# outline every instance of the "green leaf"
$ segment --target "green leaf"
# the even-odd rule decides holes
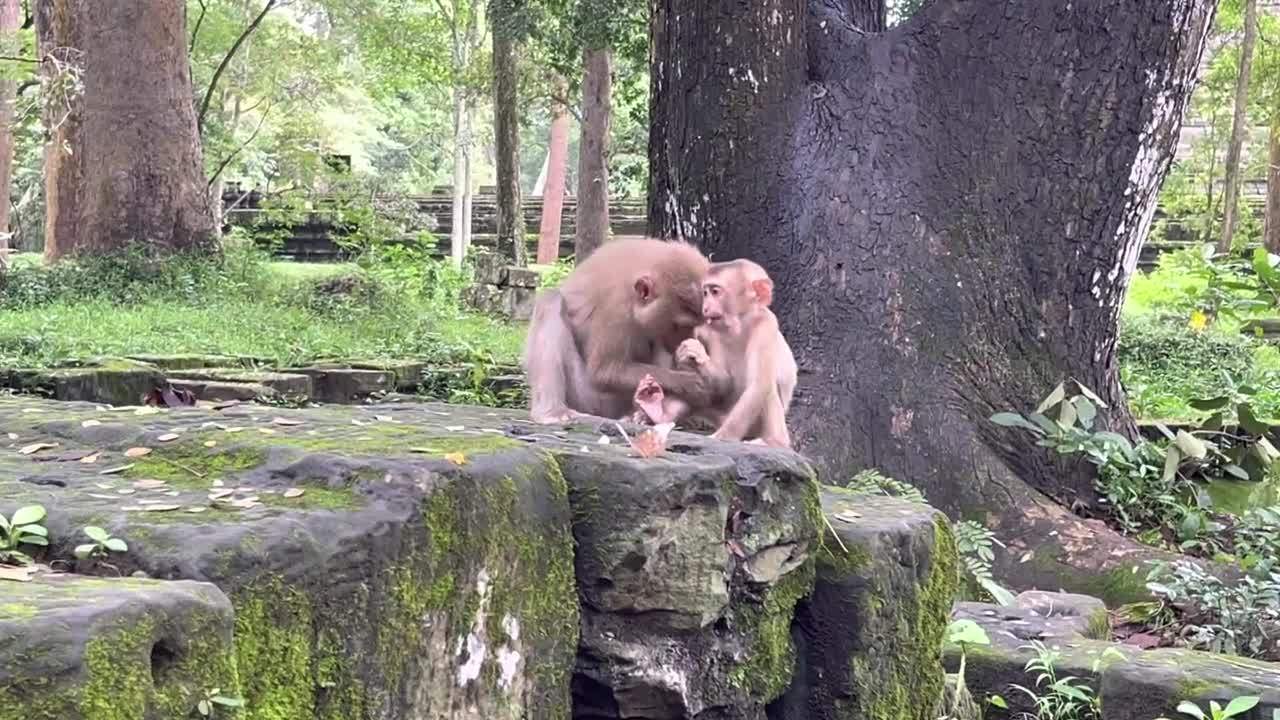
[[[21,543],[30,545],[43,546],[48,546],[48,541],[46,537],[35,535],[23,535],[20,540]]]
[[[1186,455],[1195,459],[1204,459],[1208,454],[1208,448],[1203,441],[1190,434],[1183,430],[1179,430],[1176,436],[1175,442],[1178,448]]]
[[[1060,406],[1058,423],[1064,428],[1068,429],[1075,426],[1078,418],[1077,412],[1075,406],[1070,402],[1063,402]]]
[[[83,530],[86,535],[91,539],[101,543],[106,541],[111,536],[103,529],[96,526],[86,526]]]
[[[1228,705],[1223,716],[1225,718],[1229,718],[1246,712],[1258,705],[1260,698],[1255,696],[1243,696],[1234,698]]]
[[[1199,720],[1205,720],[1205,715],[1198,705],[1189,701],[1182,701],[1177,707],[1178,712],[1197,718]]]
[[[1108,408],[1107,403],[1102,400],[1098,395],[1087,386],[1076,380],[1076,386],[1079,392],[1087,398],[1098,407],[1104,409]]]
[[[1224,467],[1224,472],[1233,477],[1239,480],[1246,481],[1250,481],[1251,477],[1248,472],[1238,465],[1234,464],[1229,464]]]
[[[1200,424],[1200,429],[1209,432],[1216,432],[1221,431],[1224,425],[1224,413],[1218,411],[1206,419]]]
[[[948,641],[952,643],[968,643],[978,645],[989,645],[991,640],[983,628],[972,620],[962,619],[951,623],[948,629]]]
[[[1052,407],[1062,402],[1065,398],[1065,383],[1060,383],[1040,404],[1037,408],[1036,413],[1043,414]]]
[[[1269,424],[1261,421],[1255,415],[1251,405],[1247,404],[1240,404],[1237,408],[1237,416],[1240,427],[1252,435],[1262,436],[1268,434],[1271,429]]]
[[[212,706],[208,700],[203,700],[203,699],[198,702],[197,709],[202,716],[208,717],[212,711]]]
[[[244,707],[244,701],[239,698],[234,698],[218,695],[212,698],[213,702],[228,707]]]
[[[1171,483],[1177,475],[1178,468],[1181,461],[1181,454],[1176,446],[1171,446],[1167,449],[1162,478],[1164,483]]]
[[[1191,400],[1188,404],[1194,409],[1202,411],[1215,411],[1225,408],[1230,402],[1230,396],[1221,396],[1216,398]]]
[[[1037,425],[1046,434],[1057,435],[1062,429],[1053,421],[1041,414],[1037,413],[1032,415],[1028,418]]]
[[[82,560],[88,558],[93,552],[97,546],[94,544],[83,544],[78,546],[74,550],[74,554],[76,558]]]
[[[1081,426],[1087,430],[1091,430],[1098,415],[1098,408],[1084,396],[1076,396],[1072,401]]]
[[[105,546],[111,551],[123,553],[128,551],[128,547],[124,540],[117,538],[110,538],[105,542]]]
[[[20,528],[21,533],[25,535],[31,535],[43,537],[48,537],[48,530],[42,525],[25,525]]]
[[[1264,464],[1269,465],[1274,462],[1280,457],[1280,453],[1270,441],[1265,437],[1260,437],[1254,444],[1255,453]]]
[[[990,419],[994,424],[1003,427],[1014,427],[1026,429],[1042,435],[1042,430],[1034,424],[1019,414],[1006,412],[993,415]]]
[[[991,595],[1000,606],[1013,606],[1016,597],[1007,589],[1002,586],[992,579],[983,577],[978,579],[979,585]]]
[[[1008,704],[1001,695],[993,695],[988,698],[988,703],[995,707],[1003,709],[1008,709]]]
[[[1172,430],[1165,424],[1157,422],[1158,423],[1154,423],[1155,427],[1168,439],[1172,441],[1176,437]]]
[[[21,508],[16,511],[12,517],[11,524],[15,526],[37,523],[43,519],[46,515],[45,509],[39,505],[32,505]]]

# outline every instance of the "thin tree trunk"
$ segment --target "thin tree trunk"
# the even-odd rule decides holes
[[[1120,308],[1169,163],[1214,11],[1213,0],[1096,0],[1065,12],[1059,3],[933,0],[901,31],[866,33],[846,23],[831,0],[704,0],[653,0],[649,216],[652,235],[691,239],[720,260],[746,256],[764,265],[776,282],[776,309],[802,372],[790,419],[799,447],[818,463],[825,481],[839,483],[861,468],[875,468],[914,484],[953,516],[982,515],[1009,547],[1000,570],[1015,587],[1076,587],[1116,598],[1146,594],[1132,572],[1151,552],[1069,512],[1071,503],[1093,499],[1091,466],[1059,460],[1023,434],[996,427],[988,418],[999,411],[1028,411],[1059,382],[1075,377],[1111,404],[1102,424],[1131,435],[1135,430],[1118,378],[1116,340]],[[1104,93],[1085,78],[1106,78]]]
[[[463,203],[463,227],[462,244],[464,253],[470,250],[473,234],[473,208],[474,188],[472,179],[474,147],[472,143],[473,137],[472,133],[473,123],[472,110],[468,109],[464,114],[465,129],[464,158],[464,170],[462,191]]]
[[[17,83],[14,79],[0,78],[0,269],[7,263],[11,235],[10,218],[15,142]],[[20,0],[0,0],[0,35],[6,48],[18,48],[17,33],[22,24],[23,16]],[[16,49],[9,54],[18,55]]]
[[[1217,216],[1217,207],[1215,203],[1215,187],[1218,150],[1216,143],[1216,136],[1219,119],[1216,105],[1211,111],[1208,138],[1211,146],[1205,182],[1205,195],[1206,205],[1203,232],[1203,243],[1209,243],[1214,242],[1214,233]]]
[[[554,102],[546,167],[546,181],[542,195],[543,201],[539,240],[537,248],[537,263],[542,264],[554,263],[559,255],[563,206],[565,196],[569,137],[569,116],[565,108],[558,102]]]
[[[1280,254],[1280,113],[1277,113],[1270,124],[1269,135],[1267,177],[1267,194],[1265,210],[1265,230],[1264,243],[1268,251],[1274,254]]]
[[[185,4],[168,0],[46,0],[45,52],[72,47],[83,66],[83,92],[70,114],[54,131],[46,153],[46,187],[47,209],[45,255],[50,261],[74,253],[111,253],[134,241],[160,252],[216,248],[217,234],[202,165],[186,48]]]
[[[466,195],[464,188],[466,177],[467,138],[465,132],[466,100],[462,88],[453,88],[453,116],[454,138],[453,161],[452,220],[450,235],[451,260],[455,268],[461,268],[464,259],[466,247],[465,230]]]
[[[597,248],[607,240],[609,233],[609,198],[608,153],[611,123],[612,58],[610,48],[587,49],[584,54],[584,72],[582,92],[582,117],[579,150],[579,163],[575,239],[575,261],[581,263]]]
[[[1230,253],[1238,220],[1241,179],[1242,152],[1247,132],[1247,105],[1257,27],[1257,0],[1245,0],[1244,29],[1234,103],[1231,137],[1225,167],[1224,218],[1217,247],[1219,253]]]
[[[512,35],[511,21],[507,18],[495,14],[493,26],[494,116],[497,187],[497,233],[496,244],[498,251],[518,266],[527,265],[527,246],[522,208],[520,180],[519,145],[518,71],[516,55],[517,44]]]

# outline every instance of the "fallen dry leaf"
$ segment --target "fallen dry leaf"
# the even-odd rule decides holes
[[[135,494],[136,490],[132,488],[123,488],[116,491],[120,495],[130,495]]]
[[[125,456],[131,458],[140,458],[148,455],[153,452],[151,448],[141,447],[134,447],[125,451]]]
[[[20,448],[19,453],[23,455],[31,455],[40,451],[57,447],[58,443],[34,443]]]
[[[374,415],[375,419],[382,422],[394,422],[393,417],[385,415]]]
[[[468,460],[464,454],[459,452],[454,452],[452,453],[447,453],[444,457],[447,461],[460,466],[467,464]]]
[[[166,504],[164,505],[150,505],[145,508],[146,511],[153,512],[167,512],[181,509],[182,505],[172,504]]]
[[[7,434],[8,439],[13,440],[17,440],[20,436],[16,433],[11,432]]]
[[[633,450],[642,458],[654,458],[664,453],[670,431],[674,428],[674,423],[663,423],[644,430],[633,439],[628,436],[620,424],[616,425]]]
[[[202,506],[190,506],[185,508],[185,512],[190,513],[201,513],[205,512],[209,508]]]
[[[105,469],[98,474],[102,475],[115,475],[126,471],[134,467],[133,463],[121,466]]]
[[[208,448],[212,448],[217,446],[217,441],[210,440],[203,443],[204,447]]]
[[[161,411],[157,408],[153,407],[142,407],[134,410],[134,415],[150,415],[157,414]]]
[[[451,432],[459,432],[465,430],[465,426],[457,425],[455,426],[446,426],[444,430]]]
[[[96,487],[100,489],[106,490],[110,490],[115,488],[115,486],[109,483],[95,483]]]
[[[93,464],[97,462],[100,456],[101,452],[95,452],[80,459],[79,462],[83,464]]]
[[[216,479],[211,482],[212,487],[218,488],[223,487],[224,483],[221,479]]]
[[[99,426],[102,424],[100,420],[90,419],[88,420],[84,420],[80,425],[85,428]]]
[[[270,435],[276,434],[276,430],[269,428],[258,428],[258,431],[263,434]]]
[[[843,522],[852,523],[862,518],[862,515],[856,512],[849,510],[845,510],[836,514],[835,518]]]
[[[133,483],[133,488],[141,490],[151,490],[167,487],[167,482],[155,479],[141,479]]]
[[[226,427],[225,431],[232,434],[241,432],[247,428],[241,427]]]
[[[35,572],[35,568],[28,566],[0,566],[0,580],[14,581],[19,582],[30,582]]]
[[[168,433],[158,437],[157,440],[160,442],[170,442],[179,439],[181,435],[174,433]]]
[[[305,490],[300,488],[290,488],[283,492],[283,497],[291,499],[300,497],[304,495]]]
[[[411,447],[408,452],[419,454],[436,454],[441,451],[438,449],[427,447]]]
[[[304,424],[304,422],[300,420],[277,417],[272,420],[273,424],[280,426],[298,426]]]
[[[209,493],[208,497],[212,500],[218,500],[232,496],[236,491],[232,489],[218,489],[220,490],[215,490]]]

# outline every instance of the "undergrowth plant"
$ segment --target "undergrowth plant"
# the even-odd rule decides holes
[[[128,551],[127,543],[122,539],[113,536],[101,527],[93,526],[86,526],[83,530],[84,534],[89,538],[91,542],[79,545],[74,549],[74,554],[77,559],[90,559],[103,560],[107,558],[111,552],[124,553]]]
[[[34,560],[31,556],[19,549],[22,545],[37,546],[48,546],[48,531],[40,522],[47,516],[44,507],[39,505],[30,505],[19,508],[8,519],[0,512],[0,564],[30,565]]]
[[[1162,602],[1156,624],[1180,627],[1180,641],[1189,647],[1214,652],[1269,659],[1280,657],[1280,571],[1276,570],[1277,558],[1272,558],[1231,584],[1207,572],[1197,564],[1187,561],[1154,564],[1148,576],[1147,588]]]
[[[1181,702],[1177,707],[1178,713],[1200,720],[1224,720],[1246,714],[1259,704],[1260,698],[1256,696],[1243,696],[1232,699],[1224,709],[1217,701],[1209,701],[1210,709],[1207,713],[1195,703],[1188,701]],[[1273,720],[1280,720],[1280,711],[1273,711]],[[1168,720],[1166,717],[1158,720]]]
[[[1034,720],[1101,720],[1101,704],[1095,690],[1085,679],[1074,676],[1059,676],[1057,664],[1063,656],[1059,650],[1046,646],[1042,641],[1034,641],[1027,647],[1035,654],[1024,666],[1025,673],[1035,676],[1031,687],[1015,684],[1010,687],[1027,698],[1035,712],[1023,715]],[[1092,665],[1092,672],[1097,675],[1104,661],[1111,659],[1125,660],[1124,655],[1113,647],[1109,647],[1095,659]],[[1004,709],[1008,708],[1008,702],[1001,696],[994,696],[988,701],[995,706]]]

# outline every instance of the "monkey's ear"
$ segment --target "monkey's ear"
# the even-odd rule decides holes
[[[636,295],[640,302],[646,303],[653,299],[655,293],[654,284],[651,277],[647,275],[643,275],[635,280],[634,287]]]
[[[773,294],[773,284],[771,280],[767,278],[761,278],[752,281],[751,286],[757,299],[763,308],[771,305]]]

